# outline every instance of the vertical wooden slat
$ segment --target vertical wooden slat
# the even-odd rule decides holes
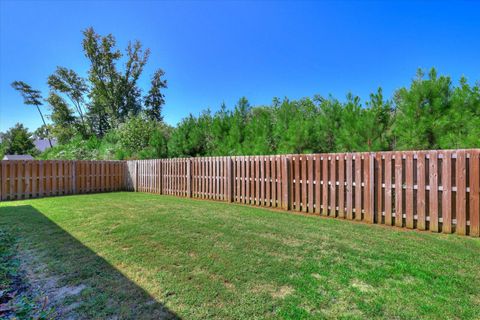
[[[71,166],[72,164],[72,193],[74,194],[78,194],[80,193],[79,188],[78,169],[78,162],[77,160],[73,160]]]
[[[385,167],[384,171],[385,177],[385,198],[384,203],[385,209],[385,225],[392,225],[393,221],[392,220],[392,153],[389,152],[385,154]]]
[[[265,205],[265,185],[266,187],[265,178],[265,157],[261,156],[263,157],[258,158],[260,159],[260,205]]]
[[[20,161],[17,161],[17,172],[16,179],[17,183],[16,187],[16,199],[22,199],[23,190],[24,178],[23,180],[24,165],[24,161]]]
[[[206,159],[202,159],[201,162],[201,181],[202,199],[208,198],[207,197],[207,188],[208,184],[207,181],[206,170],[207,166]]]
[[[417,204],[416,202],[417,208],[417,228],[420,230],[426,230],[426,177],[425,156],[425,152],[418,152],[417,155]]]
[[[326,216],[327,214],[328,216],[328,207],[329,203],[328,199],[329,187],[328,181],[329,181],[328,169],[329,165],[329,154],[325,154],[323,155],[322,164],[322,185],[323,183],[322,192],[323,192],[322,197],[322,215]]]
[[[204,166],[203,170],[204,168],[203,174],[205,182],[203,193],[204,193],[204,199],[210,199],[210,159],[205,157]],[[239,158],[237,159],[238,171],[237,177],[238,185],[238,195],[237,193],[238,198],[238,202],[240,202],[240,194],[241,196],[240,189],[241,184],[240,177],[240,167],[241,163]]]
[[[191,159],[187,159],[186,162],[187,160],[186,180],[187,178],[187,197],[192,197],[192,183],[191,179],[192,175],[191,169],[192,171],[191,164]]]
[[[374,223],[374,210],[375,206],[374,199],[375,201],[374,190],[374,181],[375,177],[374,172],[374,155],[372,154],[366,153],[364,157],[364,216],[364,220],[368,223]]]
[[[220,159],[221,167],[221,197],[222,201],[226,201],[226,194],[225,196],[226,190],[226,159],[225,157],[221,157]]]
[[[163,160],[158,160],[159,174],[159,194],[163,194],[163,187],[164,181],[163,177],[164,175]]]
[[[356,153],[355,156],[355,220],[362,220],[362,180],[362,156],[360,153]]]
[[[192,197],[196,197],[197,188],[196,185],[196,177],[197,173],[196,168],[196,163],[195,158],[191,158],[191,187]]]
[[[9,199],[12,200],[16,198],[16,190],[15,186],[16,182],[16,172],[17,162],[15,161],[9,161],[9,174],[10,172],[9,179],[9,192],[10,196]]]
[[[255,169],[256,191],[256,205],[260,205],[260,160],[258,156],[256,156],[254,162],[255,160]]]
[[[314,155],[309,155],[308,158],[308,166],[307,170],[308,174],[308,212],[312,213],[313,211],[314,213]]]
[[[86,183],[85,188],[85,192],[90,194],[92,186],[92,182],[91,175],[92,177],[91,163],[87,161],[85,161],[84,164],[85,165],[84,178]]]
[[[39,197],[43,197],[44,195],[44,161],[40,161],[39,164],[39,173],[38,194]]]
[[[467,229],[467,220],[466,205],[467,201],[466,192],[466,154],[464,150],[457,150],[456,167],[456,226],[456,233],[462,235],[466,235]]]
[[[7,182],[7,161],[0,161],[1,169],[1,198],[0,200],[5,200],[8,198],[7,195],[7,191],[8,187]]]
[[[276,164],[277,176],[277,199],[278,197],[277,207],[282,207],[283,199],[283,191],[282,169],[282,158],[281,156],[277,156],[276,158],[277,166]]]
[[[413,152],[406,152],[406,161],[405,165],[406,173],[405,171],[406,189],[405,199],[406,203],[406,227],[412,229],[414,226],[414,185],[413,187],[414,181],[414,172],[413,168],[414,162]]]
[[[336,215],[336,205],[337,207],[336,198],[336,180],[337,182],[336,173],[336,154],[332,154],[331,156],[330,165],[330,212],[330,216],[335,217]]]
[[[210,199],[215,199],[214,195],[215,191],[215,181],[214,158],[212,157],[209,158],[210,168]],[[245,170],[243,170],[244,172],[245,174]]]
[[[233,192],[234,186],[234,178],[233,171],[234,164],[233,159],[229,157],[227,160],[227,175],[228,173],[227,181],[228,179],[227,188],[227,197],[228,202],[233,202],[234,200]]]
[[[470,220],[470,235],[476,237],[480,236],[480,150],[475,150],[470,153],[469,171],[470,175],[470,179],[469,183],[470,187],[469,198]]]
[[[345,155],[343,154],[339,154],[338,167],[338,184],[339,182],[338,189],[338,217],[343,218],[345,217]]]
[[[353,165],[353,157],[351,153],[349,153],[346,157],[346,181],[347,179],[346,188],[346,215],[347,219],[353,219],[353,179],[352,175]]]
[[[321,213],[321,157],[318,153],[315,156],[315,212],[317,213]]]
[[[267,157],[263,157],[263,163],[265,167],[264,172],[263,180],[265,185],[265,196],[261,198],[264,204],[267,208],[270,204],[270,185],[269,181],[270,177],[270,158],[269,156]]]
[[[58,194],[60,195],[64,194],[64,187],[65,189],[64,181],[65,169],[64,162],[62,161],[58,161],[57,169],[58,175]]]
[[[24,198],[28,199],[29,198],[31,197],[31,180],[30,182],[31,174],[31,161],[26,160],[24,164],[25,164],[25,175],[24,194]]]
[[[246,160],[246,168],[245,166],[246,173],[246,186],[245,184],[246,191],[246,203],[249,204],[254,205],[256,204],[255,187],[256,183],[255,176],[255,161],[256,161],[254,156],[247,156],[245,162]]]
[[[218,157],[215,157],[216,175],[216,190],[215,195],[216,195],[215,199],[220,200],[220,185],[221,179],[220,181],[221,171],[221,167],[220,162]]]
[[[286,210],[290,210],[290,203],[291,205],[290,196],[290,160],[288,156],[283,156],[282,161],[282,208]]]
[[[276,156],[272,156],[271,158],[270,156],[271,174],[271,205],[272,207],[276,207],[277,199],[277,185],[276,181],[277,177],[276,166],[276,161],[277,157]]]
[[[77,177],[77,183],[78,185],[77,189],[79,193],[83,193],[84,191],[84,179],[83,174],[84,172],[83,161],[77,161],[77,171],[76,169]],[[135,177],[137,176],[135,171]]]
[[[402,153],[398,152],[395,155],[395,224],[398,228],[403,226],[403,166]]]
[[[100,188],[101,192],[104,192],[105,190],[105,168],[106,164],[105,161],[101,161],[100,165],[101,169],[101,180],[100,184],[101,184]]]
[[[240,170],[240,157],[236,157],[235,159],[236,163],[236,170],[235,174],[236,184],[236,193],[235,191],[236,198],[236,202],[241,202],[240,195],[241,197],[241,189]]]
[[[64,194],[72,194],[72,185],[71,187],[72,176],[71,165],[72,161],[65,161],[64,166]]]
[[[300,207],[303,212],[307,212],[307,159],[306,155],[302,155],[300,159],[299,163],[301,166],[301,177],[299,177],[299,180],[301,184],[301,205]]]
[[[299,206],[300,191],[299,178],[298,178],[300,170],[299,169],[299,155],[293,155],[290,159],[290,179],[289,183],[291,184],[290,194],[290,198],[291,204],[290,206],[291,210],[298,210]]]
[[[384,190],[382,185],[383,183],[383,164],[382,155],[379,151],[375,155],[375,159],[376,185],[375,184],[376,190],[376,211],[375,222],[379,224],[381,224],[383,215],[382,216],[383,208],[383,190]]]
[[[434,232],[439,232],[439,225],[438,194],[438,156],[437,151],[429,151],[429,189],[430,187],[429,196],[429,229]]]
[[[452,154],[450,151],[443,151],[442,168],[442,233],[451,233],[452,231],[452,175],[452,162],[451,158]]]
[[[246,187],[247,183],[246,181],[247,177],[246,172],[246,161],[247,157],[242,157],[241,160],[241,179],[242,197],[242,203],[246,204],[247,202],[247,198]]]

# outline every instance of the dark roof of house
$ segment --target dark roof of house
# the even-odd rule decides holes
[[[48,139],[35,139],[34,142],[35,147],[41,152],[45,151],[46,149],[50,148],[50,144]],[[54,146],[57,144],[57,140],[54,138],[51,139],[52,146]]]
[[[3,159],[1,160],[35,160],[33,159],[35,158],[30,155],[5,155]]]

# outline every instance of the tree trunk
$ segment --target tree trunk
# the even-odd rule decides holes
[[[49,134],[49,131],[45,121],[42,113],[39,107],[39,105],[36,105],[37,109],[41,116],[42,121],[45,126],[45,131],[46,129],[47,136],[49,143],[50,147],[53,147],[51,141]]]

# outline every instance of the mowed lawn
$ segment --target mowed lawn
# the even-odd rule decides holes
[[[24,269],[40,290],[42,285],[56,288],[56,301],[63,318],[108,318],[112,319],[177,317],[187,319],[314,319],[330,318],[363,319],[381,318],[412,319],[423,318],[480,319],[480,239],[397,229],[224,203],[146,194],[121,192],[105,194],[70,196],[0,203],[0,229],[12,235],[18,240],[16,248]]]

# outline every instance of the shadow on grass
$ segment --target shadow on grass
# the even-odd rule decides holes
[[[70,316],[74,318],[89,319],[93,318],[124,319],[181,319],[175,313],[169,310],[152,296],[124,275],[108,262],[83,244],[35,208],[28,205],[0,207],[0,228],[13,235],[18,242],[18,255],[21,259],[24,268],[29,275],[33,290],[44,292],[54,304],[61,318]]]

